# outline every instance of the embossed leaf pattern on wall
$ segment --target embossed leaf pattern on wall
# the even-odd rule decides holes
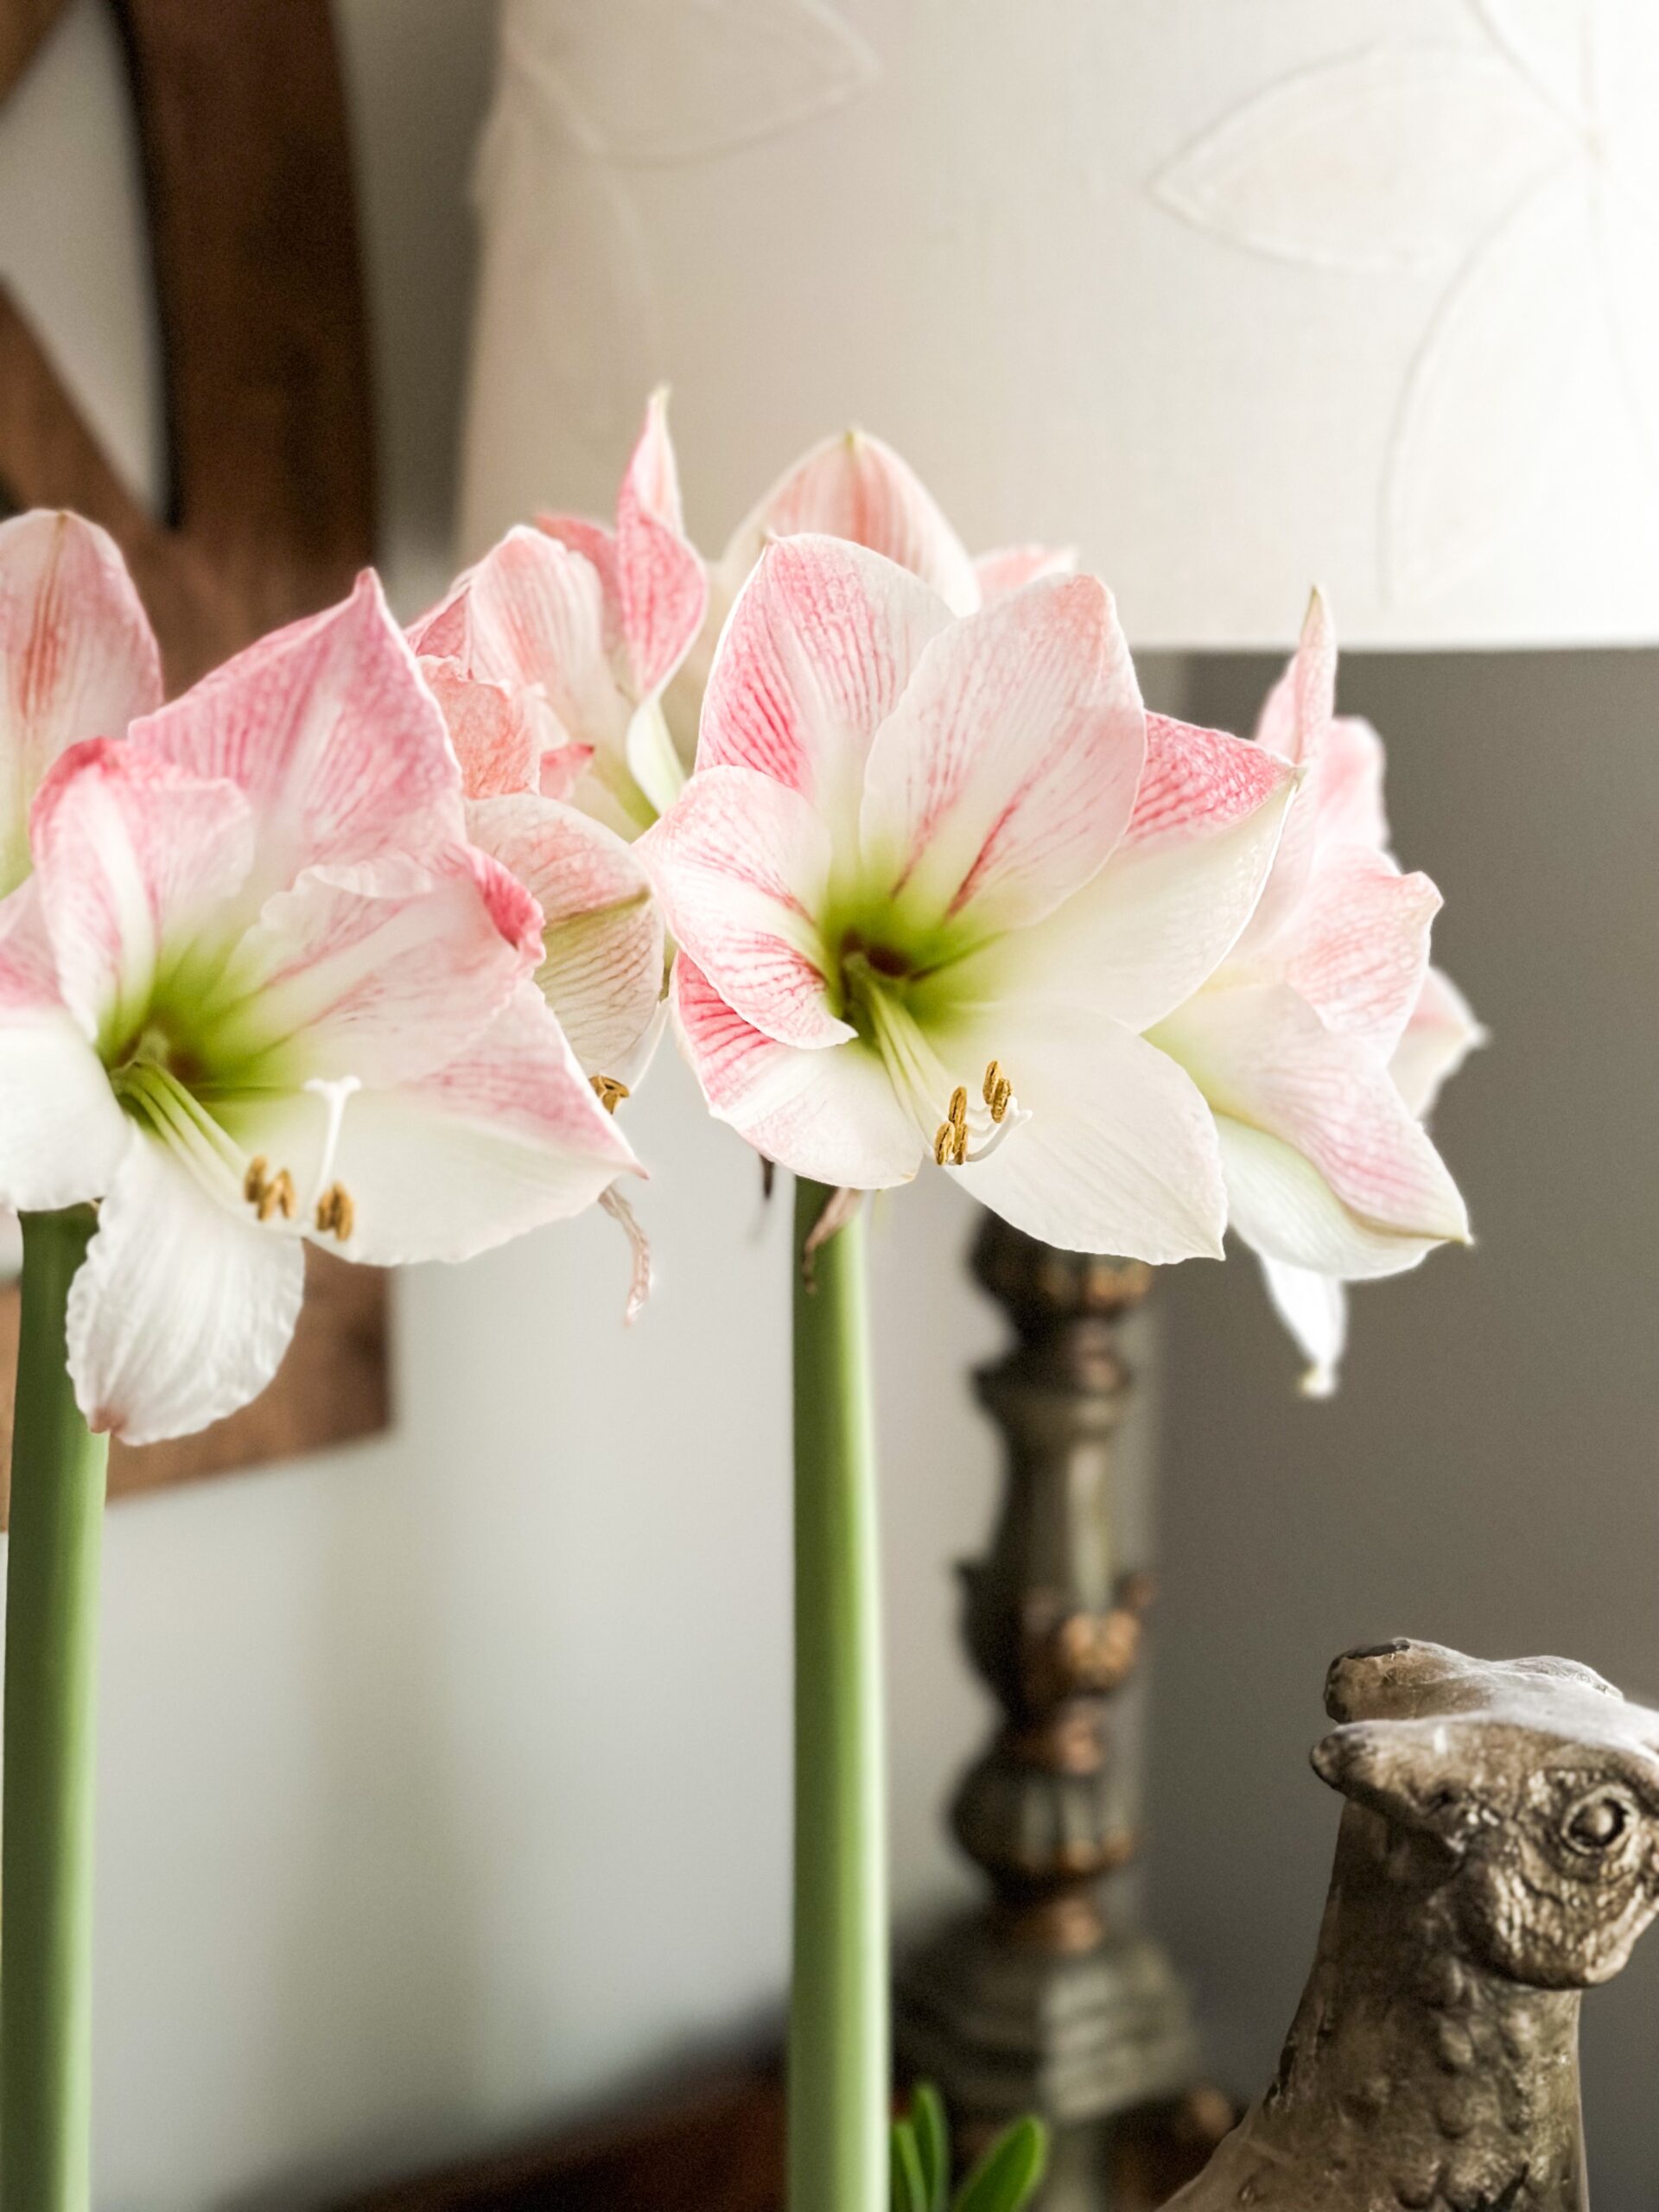
[[[1612,372],[1649,460],[1659,468],[1659,206],[1648,93],[1659,88],[1659,10],[1651,0],[1465,0],[1471,44],[1403,41],[1329,59],[1255,92],[1215,122],[1150,181],[1154,195],[1172,212],[1230,245],[1330,272],[1401,273],[1446,263],[1449,276],[1408,374],[1380,467],[1378,537],[1384,594],[1399,603],[1427,605],[1490,563],[1537,499],[1597,370]]]

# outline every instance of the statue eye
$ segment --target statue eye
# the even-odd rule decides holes
[[[1620,1798],[1607,1794],[1591,1797],[1577,1808],[1567,1823],[1566,1834],[1569,1841],[1582,1850],[1602,1852],[1612,1847],[1624,1835],[1630,1819],[1628,1808]]]

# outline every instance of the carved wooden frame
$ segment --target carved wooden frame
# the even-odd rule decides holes
[[[373,485],[370,381],[346,110],[327,0],[111,0],[129,61],[143,168],[169,433],[168,493],[162,517],[148,514],[111,467],[17,303],[0,285],[0,493],[12,506],[68,505],[104,524],[121,544],[157,630],[170,690],[177,690],[260,632],[341,597],[372,550]],[[309,1252],[306,1308],[283,1374],[255,1405],[194,1439],[112,1455],[111,1491],[133,1491],[289,1455],[383,1428],[388,1417],[385,1278]],[[66,0],[0,0],[0,102],[7,97],[63,10]],[[8,1458],[18,1302],[15,1287],[0,1294],[0,1448]]]

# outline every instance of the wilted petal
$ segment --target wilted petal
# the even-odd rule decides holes
[[[672,675],[698,633],[708,601],[708,585],[702,561],[684,536],[677,467],[666,423],[666,393],[658,390],[649,404],[645,423],[620,489],[615,541],[618,590],[635,699],[641,702],[655,695]]]
[[[156,644],[120,553],[104,531],[73,514],[37,510],[0,523],[0,894],[9,891],[29,873],[28,817],[32,798],[53,761],[71,744],[94,736],[121,737],[130,721],[161,703],[162,679]]]
[[[1343,1284],[1331,1277],[1265,1258],[1261,1266],[1274,1307],[1310,1363],[1300,1383],[1303,1395],[1320,1400],[1334,1395],[1347,1333],[1347,1296]]]
[[[71,1289],[68,1313],[69,1366],[79,1406],[90,1426],[137,1445],[194,1432],[249,1403],[271,1380],[290,1341],[303,1294],[303,1255],[300,1242],[219,1205],[157,1141],[137,1135],[100,1207],[98,1230]]]
[[[1421,1127],[1407,1109],[1380,1059],[1357,1039],[1333,1033],[1294,991],[1281,984],[1258,984],[1203,991],[1154,1033],[1154,1039],[1188,1069],[1216,1113],[1262,1133],[1304,1157],[1338,1203],[1362,1227],[1398,1237],[1438,1241],[1467,1238],[1466,1212],[1452,1179]],[[1298,1249],[1291,1232],[1262,1244],[1241,1218],[1236,1225],[1268,1255],[1339,1274],[1358,1272]]]
[[[855,429],[832,436],[808,452],[778,480],[735,532],[721,559],[720,573],[726,591],[734,593],[772,539],[816,532],[862,546],[884,556],[927,582],[957,614],[970,613],[980,604],[981,588],[973,562],[934,499],[906,462],[881,440]]]
[[[815,1051],[783,1045],[748,1024],[727,1003],[694,961],[683,950],[675,962],[673,982],[677,1024],[683,1048],[711,1110],[770,1160],[828,1185],[863,1189],[888,1187],[912,1179],[922,1157],[922,1134],[896,1096],[878,1053],[858,1041]]]
[[[1146,755],[1145,718],[1132,664],[1109,593],[1095,578],[1077,577],[1039,582],[971,616],[934,641],[870,750],[860,828],[865,870],[892,887],[895,900],[924,922],[960,916],[976,937],[1036,920],[1052,912],[1098,870],[1128,826]]]
[[[848,1039],[854,1033],[830,1006],[817,918],[823,908],[831,857],[829,831],[801,792],[748,769],[711,767],[696,775],[674,808],[639,842],[637,851],[661,899],[668,931],[742,1018],[780,1042],[810,1048]]]
[[[1087,1007],[1027,1001],[976,1013],[972,1022],[935,1043],[955,1052],[965,1083],[995,1056],[1031,1120],[1013,1130],[991,1157],[954,1171],[971,1192],[1014,1226],[1059,1249],[1116,1253],[1161,1263],[1197,1256],[1221,1257],[1226,1207],[1213,1122],[1203,1098],[1182,1069],[1146,1041]]]
[[[547,1222],[566,1218],[594,1202],[619,1175],[641,1172],[621,1131],[599,1103],[539,990],[525,983],[494,1022],[455,1061],[415,1084],[353,1096],[344,1115],[333,1175],[350,1194],[355,1217],[346,1256],[382,1265],[433,1259],[462,1261]]]
[[[1100,872],[1045,921],[994,940],[957,969],[961,997],[997,999],[1033,993],[1074,997],[1135,1032],[1144,1031],[1185,1001],[1214,972],[1232,948],[1260,896],[1295,788],[1294,771],[1274,756],[1234,738],[1150,716],[1148,768],[1129,832]]]
[[[498,1014],[542,956],[540,916],[532,895],[496,860],[460,847],[440,874],[387,862],[377,869],[308,871],[289,891],[276,894],[238,947],[213,1031],[216,1053],[245,1067],[245,1080],[290,1086],[309,1080],[351,1077],[365,1084],[388,1084],[422,1075],[451,1059]]]
[[[246,797],[228,779],[204,780],[128,744],[97,739],[70,748],[48,775],[33,808],[32,835],[41,905],[62,997],[87,1036],[109,1047],[124,1044],[129,1027],[143,1018],[165,957],[188,946],[213,908],[238,892],[246,876],[255,848],[256,826]]]
[[[1415,1005],[1389,1063],[1389,1071],[1409,1110],[1422,1121],[1432,1112],[1444,1084],[1458,1071],[1469,1052],[1486,1042],[1486,1033],[1457,987],[1441,972],[1431,968],[1425,976]]]
[[[874,734],[896,706],[927,643],[950,625],[945,602],[909,573],[866,550],[818,535],[785,539],[766,550],[734,607],[709,680],[696,758],[697,768],[742,766],[801,791],[841,839],[855,831],[866,760]]]
[[[0,1203],[18,1211],[51,1211],[95,1198],[107,1189],[131,1137],[131,1128],[115,1101],[106,1074],[86,1033],[60,1001],[52,951],[39,908],[38,885],[27,884],[0,903]]]
[[[411,652],[387,610],[378,579],[365,570],[348,601],[272,634],[213,671],[184,696],[134,725],[133,738],[195,776],[231,779],[251,800],[259,833],[255,875],[262,892],[289,883],[305,865],[359,865],[390,853],[457,843],[463,836],[460,776],[437,704],[418,674]]]
[[[1420,995],[1427,967],[1431,925],[1442,901],[1436,887],[1423,874],[1403,875],[1384,855],[1362,848],[1340,848],[1316,868],[1294,920],[1275,947],[1279,976],[1314,1008],[1330,1029],[1356,1037],[1385,1059],[1394,1050]]]
[[[470,835],[529,889],[542,908],[543,957],[536,978],[576,1055],[588,1073],[614,1073],[629,1060],[655,1017],[663,987],[664,935],[662,918],[636,854],[622,839],[573,808],[542,798],[522,796],[485,800],[469,808]]]
[[[1041,578],[1070,574],[1077,569],[1076,548],[1055,548],[1032,543],[997,549],[976,557],[973,565],[981,602],[988,602]]]

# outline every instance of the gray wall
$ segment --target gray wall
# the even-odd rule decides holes
[[[1214,2059],[1230,2081],[1257,2087],[1271,2065],[1311,1952],[1336,1806],[1306,1766],[1326,1660],[1346,1643],[1405,1631],[1493,1655],[1555,1650],[1588,1661],[1629,1689],[1659,1695],[1659,655],[1349,658],[1342,668],[1341,705],[1371,716],[1388,737],[1396,847],[1446,894],[1435,948],[1493,1034],[1443,1098],[1436,1134],[1468,1197],[1478,1244],[1356,1295],[1345,1382],[1334,1403],[1309,1407],[1291,1394],[1295,1363],[1246,1267],[1188,1268],[1168,1283],[1162,1551],[1166,1571],[1154,1707],[1154,1909],[1205,1990]],[[1586,2095],[1598,2202],[1634,2206],[1659,2197],[1659,1936],[1651,1936],[1622,1980],[1586,1999]],[[1244,658],[1198,663],[1188,708],[1199,719],[1248,728],[1268,668]]]

